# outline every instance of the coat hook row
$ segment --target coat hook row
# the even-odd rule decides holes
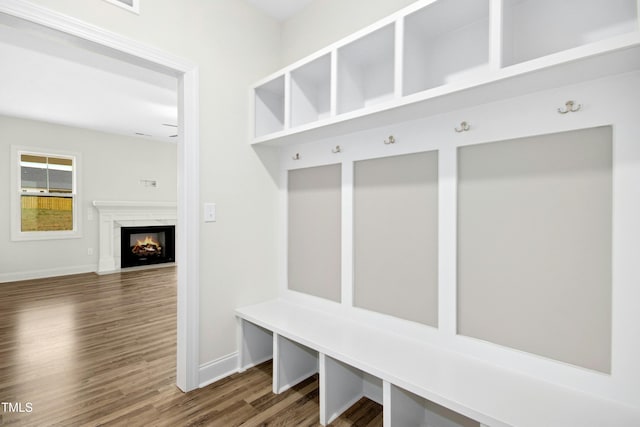
[[[575,101],[571,100],[570,100],[565,103],[565,105],[564,109],[560,108],[557,109],[558,113],[562,114],[566,114],[570,112],[575,112],[579,111],[582,107],[581,103],[576,106]]]
[[[454,128],[455,131],[459,133],[468,131],[470,130],[470,126],[468,122],[464,121],[461,121],[459,129],[458,127]]]
[[[333,154],[334,153],[338,153],[342,152],[342,150],[340,146],[341,145],[337,145],[334,149],[331,150]]]
[[[385,145],[394,144],[395,144],[396,141],[394,136],[392,135],[390,135],[387,139],[383,141]]]
[[[300,160],[300,155],[301,154],[297,153],[291,158],[294,160]]]

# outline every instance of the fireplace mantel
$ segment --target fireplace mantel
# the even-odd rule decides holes
[[[99,259],[97,273],[102,274],[110,273],[120,270],[120,228],[124,226],[176,225],[177,217],[177,203],[160,201],[95,201],[91,202],[98,211],[99,215]]]

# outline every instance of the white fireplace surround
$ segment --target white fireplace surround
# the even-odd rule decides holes
[[[97,273],[102,274],[112,273],[121,269],[121,227],[147,226],[176,225],[177,221],[177,202],[124,201],[93,201],[93,205],[99,212],[99,257]]]

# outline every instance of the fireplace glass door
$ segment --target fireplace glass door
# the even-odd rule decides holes
[[[175,262],[175,230],[174,226],[150,226],[146,227],[121,227],[121,266],[122,268],[171,262]]]

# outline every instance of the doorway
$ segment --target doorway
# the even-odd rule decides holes
[[[12,0],[0,2],[0,13],[11,17],[20,19],[43,31],[54,31],[71,41],[98,53],[153,70],[176,76],[178,80],[178,127],[181,131],[177,142],[178,178],[177,201],[178,219],[176,245],[178,271],[177,278],[177,352],[176,381],[179,388],[185,392],[198,388],[198,358],[199,316],[198,304],[199,282],[198,273],[199,256],[198,252],[199,218],[198,212],[199,198],[199,168],[198,155],[199,141],[198,70],[196,65],[130,39],[22,0]]]

